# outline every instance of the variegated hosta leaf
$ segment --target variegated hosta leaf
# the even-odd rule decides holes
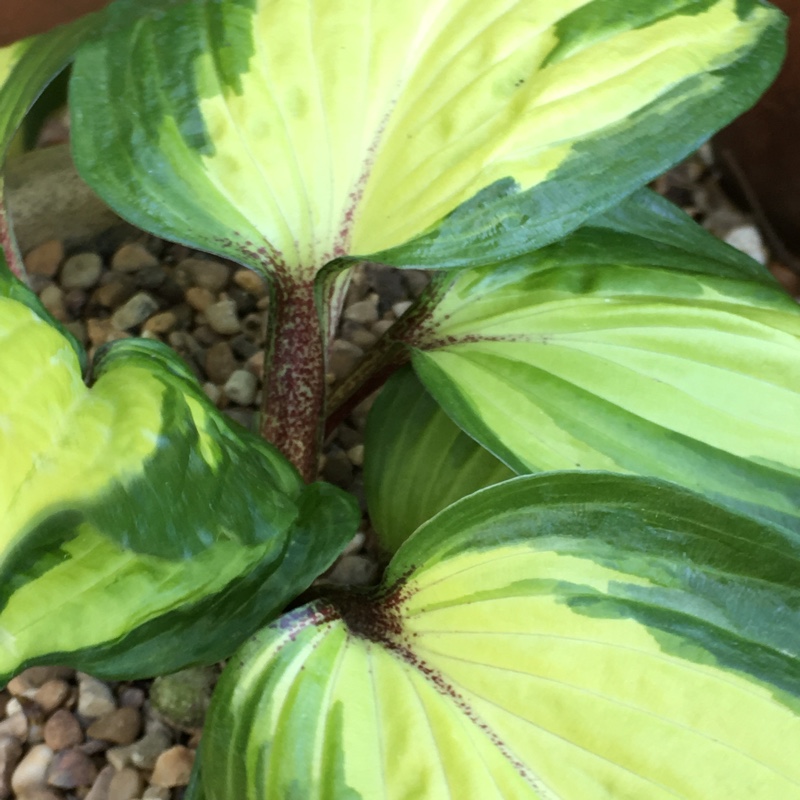
[[[80,172],[119,213],[146,229],[234,258],[271,273],[288,273],[307,282],[326,262],[338,256],[382,252],[381,260],[400,265],[466,266],[489,261],[551,242],[664,169],[753,102],[775,74],[782,54],[783,17],[761,0],[656,0],[632,5],[628,0],[356,0],[345,3],[310,3],[305,0],[199,0],[83,48],[78,56],[72,86],[74,149]],[[469,200],[440,230],[440,220]],[[424,234],[420,242],[388,252]]]
[[[450,504],[475,491],[513,477],[515,473],[458,428],[419,382],[411,369],[406,367],[388,381],[370,410],[365,433],[364,481],[371,522],[383,547],[392,553],[421,525]]]
[[[286,798],[368,800],[602,800],[772,800],[800,799],[800,546],[780,530],[755,523],[668,484],[607,474],[564,473],[514,479],[464,498],[417,531],[399,550],[375,596],[335,595],[292,612],[256,635],[230,662],[218,686],[206,724],[193,800]]]
[[[692,238],[682,241],[678,217],[674,232],[665,226],[660,242],[622,229],[612,220],[601,220],[563,241],[506,265],[463,271],[455,275],[432,314],[415,328],[396,334],[413,347],[412,363],[427,389],[460,427],[517,472],[582,468],[651,475],[674,481],[800,531],[800,310],[765,274],[753,281],[740,262],[745,257],[716,242],[694,259]]]
[[[358,516],[348,497],[332,487],[304,486],[291,466],[275,450],[218,414],[177,357],[161,345],[136,339],[117,343],[96,361],[92,389],[83,384],[76,354],[65,338],[24,304],[0,296],[0,620],[0,684],[22,666],[38,663],[67,663],[105,675],[130,677],[172,671],[193,662],[219,660],[330,565],[355,529]]]

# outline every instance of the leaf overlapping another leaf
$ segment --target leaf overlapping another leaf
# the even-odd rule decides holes
[[[765,800],[800,798],[800,637],[800,551],[796,539],[667,484],[625,476],[562,473],[514,479],[469,496],[419,529],[398,551],[377,594],[333,595],[289,614],[254,637],[231,661],[219,685],[206,725],[193,799],[283,797],[411,800],[417,798],[586,800],[659,798]]]
[[[782,15],[757,0],[660,0],[635,7],[606,0],[409,0],[401,4],[387,0],[308,4],[305,0],[204,0],[181,6],[83,47],[76,60],[72,96],[75,158],[82,175],[123,216],[150,231],[234,258],[266,273],[307,281],[332,258],[380,253],[375,259],[401,266],[471,266],[507,257],[552,242],[668,167],[755,100],[777,70],[782,52]]]
[[[26,305],[4,297],[0,301],[0,462],[3,466],[0,505],[0,681],[28,663],[70,663],[103,675],[139,677],[225,657],[238,643],[307,586],[335,557],[355,530],[358,516],[349,498],[332,487],[304,486],[292,467],[269,445],[234,425],[213,408],[180,360],[161,344],[132,340],[114,344],[94,363],[95,383],[90,390],[83,384],[77,354],[65,338]]]
[[[657,476],[709,495],[800,532],[800,428],[800,310],[760,266],[710,236],[646,191],[626,200],[612,216],[595,221],[561,242],[504,264],[463,271],[444,281],[438,306],[394,333],[412,348],[412,362],[426,388],[458,426],[518,473],[575,468],[607,470]],[[665,224],[656,240],[641,235],[663,220]]]

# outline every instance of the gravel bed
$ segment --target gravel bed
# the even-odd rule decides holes
[[[262,392],[263,347],[269,300],[265,284],[256,274],[239,266],[120,226],[85,246],[65,251],[62,241],[47,241],[25,255],[31,285],[47,308],[92,352],[106,342],[136,336],[165,341],[183,357],[211,400],[230,417],[252,429]],[[0,693],[0,800],[181,800],[200,737],[205,709],[219,671],[216,667],[184,671],[177,676],[138,682],[105,682],[62,667],[35,667],[14,678]],[[426,285],[425,272],[395,270],[365,264],[354,271],[338,335],[331,347],[328,380],[332,385],[344,378]],[[800,297],[800,278],[772,256],[764,238],[748,216],[734,207],[722,191],[707,147],[653,183],[656,189],[684,208],[712,232],[767,265],[793,296]],[[320,466],[321,477],[353,493],[365,509],[362,476],[363,434],[369,399],[359,406],[328,442]],[[366,524],[326,579],[341,583],[367,583],[375,579],[378,569]]]

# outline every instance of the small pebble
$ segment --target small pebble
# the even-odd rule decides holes
[[[376,322],[379,318],[378,305],[378,294],[372,294],[365,299],[353,304],[346,308],[343,315],[344,319],[363,324],[368,324]]]
[[[162,753],[157,759],[151,779],[153,785],[166,788],[188,785],[195,758],[195,751],[181,745],[177,745]]]
[[[166,726],[158,720],[151,720],[147,723],[145,735],[140,739],[130,745],[112,748],[107,751],[107,758],[110,764],[118,770],[122,770],[125,766],[132,766],[145,770],[153,769],[159,755],[172,745],[172,738]]]
[[[82,673],[79,680],[79,690],[77,711],[83,718],[99,718],[114,711],[116,707],[111,689],[104,683],[99,680]]]
[[[38,788],[45,788],[47,772],[54,757],[53,751],[44,744],[39,744],[30,749],[21,760],[12,774],[11,783],[12,791],[18,795],[26,795]]]
[[[61,679],[52,679],[43,684],[35,693],[34,698],[46,714],[50,714],[68,701],[72,693],[72,689],[68,682]]]
[[[65,709],[59,709],[48,719],[44,726],[44,743],[53,750],[57,751],[76,746],[84,741],[83,731],[78,721],[72,713]]]
[[[145,782],[141,774],[137,769],[127,767],[114,774],[110,783],[108,796],[110,800],[134,800],[141,797],[142,792],[145,786]]]
[[[55,276],[64,256],[63,242],[57,240],[50,240],[39,245],[27,253],[24,258],[24,263],[26,271],[31,274],[46,276],[51,278]]]
[[[23,752],[22,743],[19,739],[9,736],[0,736],[0,800],[4,800],[10,796],[11,790],[11,777],[20,761]]]
[[[112,780],[117,773],[115,769],[111,766],[107,764],[99,773],[87,795],[84,800],[116,800],[110,793],[110,788]]]
[[[740,225],[730,230],[724,237],[724,241],[741,251],[745,253],[760,263],[765,264],[768,259],[768,254],[760,234],[756,227],[752,225]]]
[[[64,293],[62,289],[55,284],[51,284],[43,289],[40,295],[40,300],[49,313],[57,320],[62,322],[66,321],[68,317],[64,300]]]
[[[187,273],[195,286],[204,288],[214,293],[218,293],[227,286],[230,276],[230,267],[218,261],[210,259],[189,258],[183,260],[179,265],[179,269]]]
[[[60,282],[65,289],[88,289],[94,287],[101,277],[103,266],[100,256],[92,252],[82,252],[68,258],[61,269]]]
[[[125,273],[129,273],[136,272],[147,267],[157,266],[159,262],[157,258],[142,244],[137,242],[133,242],[121,246],[114,254],[112,258],[111,265],[112,269]]]
[[[157,334],[165,334],[174,330],[177,324],[177,317],[173,311],[169,310],[150,316],[143,324],[143,331],[148,331]]]
[[[158,301],[145,292],[140,292],[132,297],[113,314],[111,318],[112,325],[118,330],[127,331],[143,322],[158,310]]]
[[[257,298],[265,297],[268,293],[268,287],[264,279],[259,275],[253,271],[245,268],[237,270],[234,274],[233,279],[234,283],[242,289]]]
[[[235,303],[229,299],[223,299],[209,306],[205,311],[209,324],[216,332],[226,335],[232,335],[238,333],[241,329],[236,307]]]
[[[204,312],[215,302],[215,295],[208,289],[203,287],[193,286],[186,290],[185,295],[186,302],[195,310],[200,312]]]
[[[92,301],[108,309],[118,308],[136,293],[136,284],[128,275],[107,273],[101,280],[101,285],[92,293]]]
[[[208,349],[205,355],[204,366],[208,378],[215,384],[224,384],[239,365],[228,342],[219,342]]]
[[[47,783],[54,788],[73,789],[80,787],[90,787],[97,777],[98,771],[91,758],[79,749],[73,748],[55,753],[47,771]]]
[[[0,721],[0,737],[11,736],[22,741],[27,740],[29,726],[28,719],[23,711],[18,711],[11,713],[9,708],[5,709],[9,715],[4,720]]]
[[[330,349],[328,365],[328,370],[334,375],[336,380],[341,380],[351,373],[364,354],[362,349],[348,341],[341,339],[337,339],[333,343]]]
[[[128,707],[121,707],[95,720],[87,729],[87,736],[119,745],[125,745],[133,743],[139,735],[141,728],[141,715],[137,709]]]
[[[230,376],[224,386],[224,391],[227,397],[234,402],[243,406],[247,406],[253,403],[257,388],[257,378],[250,372],[243,369],[237,369]]]

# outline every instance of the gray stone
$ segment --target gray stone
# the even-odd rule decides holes
[[[226,382],[224,387],[224,391],[227,397],[234,402],[240,405],[245,406],[251,405],[254,401],[257,389],[257,380],[255,376],[247,370],[237,369],[230,376]]]
[[[118,770],[131,766],[145,770],[150,770],[154,767],[159,755],[171,746],[172,738],[166,726],[158,720],[152,719],[147,722],[145,736],[130,745],[112,748],[107,751],[108,762]]]
[[[61,285],[66,289],[88,289],[94,287],[98,282],[101,276],[103,268],[102,258],[97,254],[92,252],[83,252],[74,255],[67,259],[61,270],[60,279]]]
[[[205,311],[209,325],[217,332],[224,335],[232,335],[238,333],[241,329],[238,317],[235,302],[229,299],[223,299],[207,307]]]
[[[143,291],[132,297],[112,315],[111,320],[112,324],[117,330],[126,331],[139,325],[158,310],[158,302],[151,296]]]
[[[110,713],[116,708],[113,693],[107,685],[99,680],[81,673],[79,680],[79,690],[77,711],[82,717],[94,719]]]

